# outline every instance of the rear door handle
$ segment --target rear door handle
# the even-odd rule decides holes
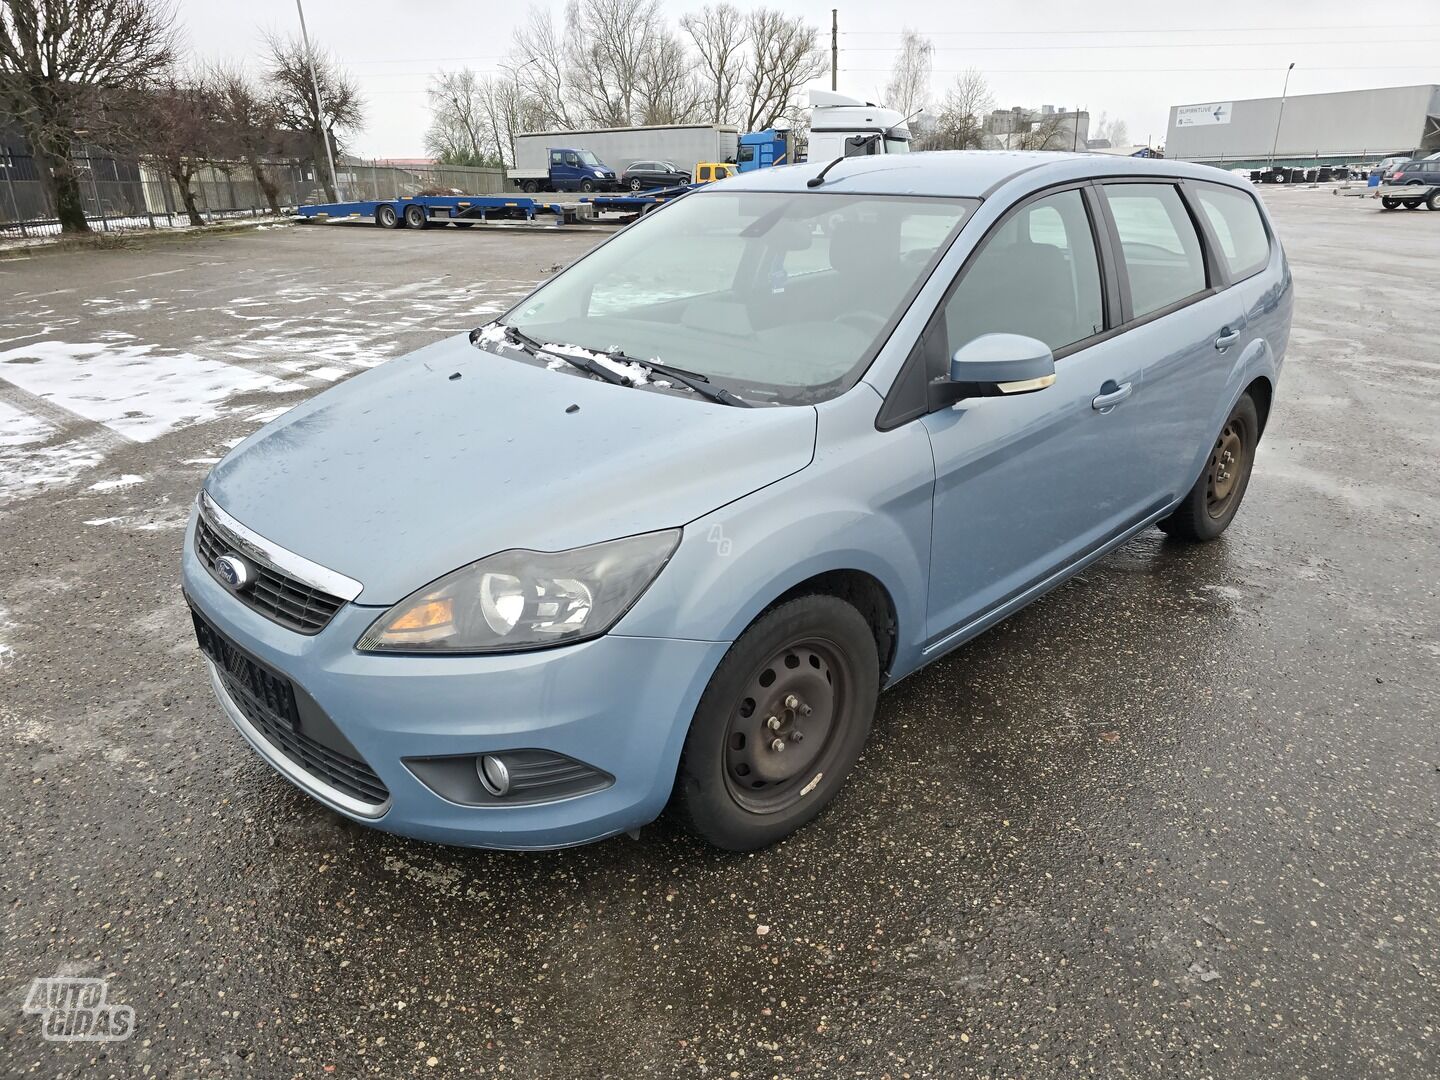
[[[1097,410],[1104,411],[1120,403],[1131,395],[1133,388],[1133,383],[1129,382],[1117,385],[1113,380],[1108,380],[1101,388],[1102,392],[1092,400],[1092,407]]]
[[[1215,349],[1223,351],[1238,341],[1240,337],[1239,331],[1233,330],[1228,327],[1224,327],[1214,341]]]

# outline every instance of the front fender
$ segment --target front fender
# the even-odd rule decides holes
[[[898,622],[897,648],[891,672],[896,679],[918,665],[926,609],[934,467],[928,439],[920,424],[908,424],[889,432],[876,431],[872,422],[880,399],[862,383],[833,408],[820,408],[816,458],[808,468],[687,524],[681,545],[656,582],[614,630],[627,635],[733,641],[773,600],[813,576],[839,570],[856,570],[872,576],[888,591]]]

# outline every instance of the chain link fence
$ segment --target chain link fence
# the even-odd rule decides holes
[[[91,150],[71,157],[78,176],[84,212],[93,230],[110,231],[188,227],[191,222],[178,186],[154,164],[109,156]],[[402,165],[345,159],[337,164],[340,201],[376,200],[415,195],[424,192],[475,194],[498,193],[505,189],[503,169],[456,166]],[[32,156],[0,146],[0,239],[57,236],[61,230],[49,192]],[[270,203],[247,163],[221,162],[200,167],[190,185],[202,221],[270,214]],[[276,193],[276,201],[284,214],[299,205],[329,202],[322,179],[313,165],[294,161],[265,161],[260,166]]]

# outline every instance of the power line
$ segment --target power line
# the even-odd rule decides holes
[[[939,31],[922,34],[923,37],[953,36],[973,37],[977,36],[1088,35],[1216,33],[1233,32],[1253,33],[1310,31],[1385,30],[1430,29],[1440,28],[1440,24],[1380,24],[1339,25],[1244,27],[1218,27],[1212,26],[1145,29],[1088,29],[1062,30],[1052,29]],[[883,30],[841,31],[841,36],[901,36],[905,31]]]

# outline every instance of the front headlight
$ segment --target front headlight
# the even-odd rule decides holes
[[[670,529],[554,553],[515,549],[491,555],[446,575],[391,608],[366,631],[355,647],[361,651],[417,653],[484,653],[538,648],[575,642],[604,634],[633,604],[660,572],[677,546],[682,530]]]

